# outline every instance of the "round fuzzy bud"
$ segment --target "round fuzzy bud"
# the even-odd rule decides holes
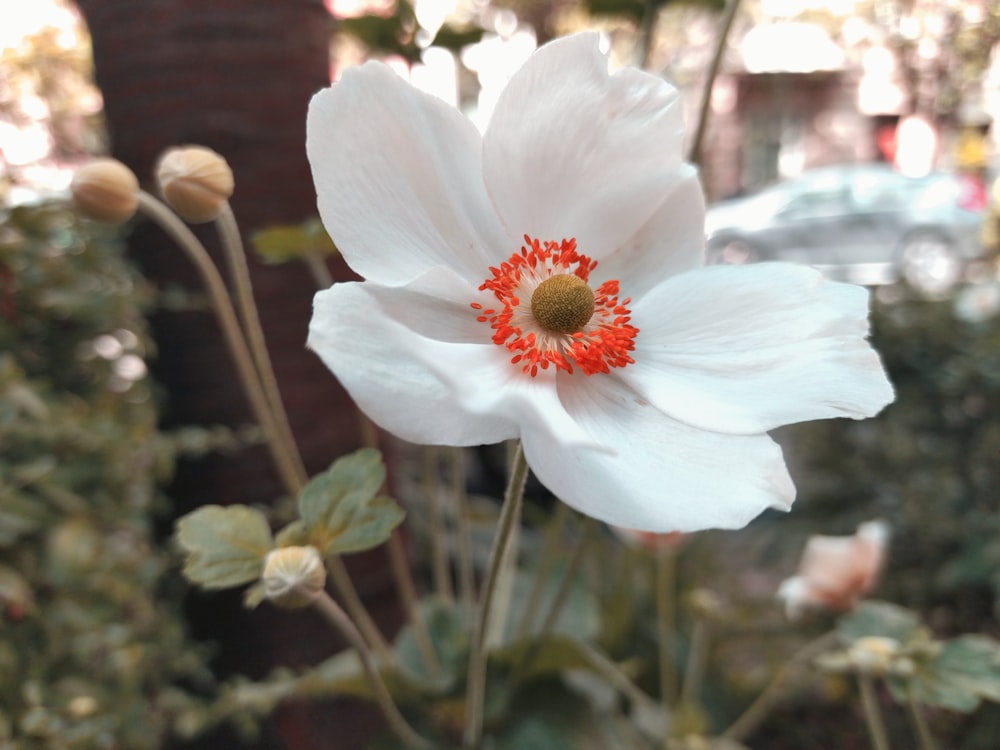
[[[100,221],[115,224],[122,224],[132,217],[137,209],[139,188],[138,180],[133,172],[121,162],[111,158],[101,158],[84,165],[75,172],[70,188],[75,208],[80,215]]]
[[[848,658],[858,672],[875,676],[881,676],[888,673],[900,651],[901,645],[898,641],[892,638],[879,636],[866,636],[855,641],[848,650]]]
[[[202,223],[211,221],[217,218],[234,190],[234,177],[228,164],[222,156],[208,148],[199,146],[187,146],[169,149],[161,156],[156,169],[156,179],[165,202],[182,218],[191,223]]]
[[[322,559],[318,551],[310,546],[289,546],[273,550],[267,555],[261,579],[264,587],[265,597],[277,605],[289,608],[297,608],[307,606],[324,589],[326,573]]]

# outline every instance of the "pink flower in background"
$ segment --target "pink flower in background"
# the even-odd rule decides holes
[[[864,289],[830,281],[809,267],[781,264],[704,268],[704,201],[694,168],[683,162],[682,106],[676,90],[660,78],[630,67],[610,74],[596,34],[580,34],[545,44],[510,80],[483,135],[457,110],[415,89],[375,61],[346,71],[340,82],[314,96],[309,109],[307,143],[323,222],[348,263],[366,281],[338,284],[316,295],[308,342],[373,421],[410,442],[464,446],[519,438],[534,474],[558,497],[581,512],[614,525],[655,532],[743,526],[767,507],[789,508],[795,493],[780,449],[766,432],[779,426],[810,419],[873,416],[894,397],[877,356],[867,343],[868,294]]]
[[[778,595],[785,603],[789,616],[795,618],[808,608],[822,608],[837,611],[848,611],[861,598],[874,588],[886,556],[889,538],[889,525],[883,521],[876,520],[861,524],[854,536],[812,536],[808,540],[801,559],[798,574],[784,581],[779,588]]]

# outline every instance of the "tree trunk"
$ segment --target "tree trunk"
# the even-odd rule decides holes
[[[154,163],[164,148],[189,142],[208,146],[223,155],[232,167],[237,185],[231,204],[245,234],[275,223],[295,223],[315,214],[315,195],[304,148],[306,108],[311,94],[328,84],[331,20],[320,0],[77,0],[91,31],[97,83],[105,97],[105,113],[114,156],[129,165],[148,189]],[[267,341],[293,428],[310,474],[325,468],[337,456],[354,448],[358,443],[353,405],[316,357],[304,345],[315,285],[302,265],[264,266],[250,257],[251,272]],[[207,311],[159,312],[153,316],[153,331],[159,350],[152,372],[166,390],[162,413],[164,427],[221,424],[237,427],[254,421],[213,317]],[[222,674],[237,671],[260,677],[278,663],[300,666],[328,655],[337,644],[307,615],[290,616],[265,606],[252,613],[242,610],[236,595],[197,596],[192,619],[195,630],[222,643],[217,663]],[[255,447],[232,454],[182,462],[169,490],[178,515],[205,503],[269,503],[283,491],[265,449]],[[157,229],[142,221],[130,237],[130,248],[147,276],[158,286],[179,285],[200,292],[197,278],[186,259]],[[351,568],[362,592],[378,608],[389,593],[381,552],[365,556]],[[281,733],[283,748],[328,748],[295,719],[293,728]],[[223,267],[212,227],[198,227],[197,232]],[[354,747],[344,724],[337,733],[337,748]],[[317,632],[305,638],[292,630],[303,627]],[[333,270],[342,277],[346,272],[342,265]]]

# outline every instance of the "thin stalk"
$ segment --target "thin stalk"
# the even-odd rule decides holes
[[[656,24],[659,13],[659,3],[655,0],[645,0],[640,30],[640,40],[638,62],[640,68],[647,68],[652,52],[654,48]]]
[[[141,190],[138,196],[139,210],[163,229],[187,255],[194,265],[205,287],[239,377],[256,419],[264,433],[267,446],[287,491],[294,497],[302,485],[299,467],[289,454],[274,416],[268,399],[261,385],[253,359],[239,324],[225,285],[215,265],[204,247],[183,221],[155,197]]]
[[[471,531],[468,512],[468,500],[465,481],[465,456],[463,448],[450,448],[449,453],[451,460],[452,493],[455,505],[456,564],[458,575],[459,598],[466,612],[471,612],[475,605],[476,590],[471,537]]]
[[[910,714],[920,745],[921,750],[936,750],[936,743],[928,725],[921,706],[914,694],[912,689],[907,689],[907,700]]]
[[[706,80],[703,88],[696,128],[689,152],[689,161],[696,165],[702,166],[702,151],[704,138],[707,130],[707,124],[711,101],[712,90],[717,77],[733,22],[740,4],[740,0],[728,0],[724,16],[720,28],[712,58],[706,76]]]
[[[373,687],[374,696],[391,729],[408,747],[423,750],[433,748],[435,744],[418,734],[409,724],[400,712],[379,673],[378,668],[364,639],[350,618],[324,590],[313,601],[315,607],[341,634],[356,651],[362,666]]]
[[[419,610],[417,592],[407,561],[401,534],[396,528],[386,541],[391,570],[404,611],[413,626],[414,639],[422,661],[432,677],[437,676],[441,668],[426,623]]]
[[[665,715],[669,715],[677,696],[677,670],[673,653],[673,648],[676,626],[676,550],[666,545],[657,550],[656,601],[658,645],[659,676],[661,695]]]
[[[298,477],[300,490],[308,480],[308,475],[301,458],[286,412],[268,351],[253,292],[249,268],[239,229],[228,201],[218,216],[216,223],[222,246],[225,252],[237,308],[264,393],[270,405],[276,427],[285,452]]]
[[[482,589],[473,637],[470,647],[469,669],[467,683],[465,726],[463,737],[466,748],[477,748],[482,734],[483,706],[485,695],[487,656],[485,645],[486,634],[489,624],[497,580],[505,560],[510,553],[511,541],[515,536],[515,523],[520,515],[528,467],[519,443],[512,466]]]
[[[523,637],[529,632],[535,614],[540,607],[541,599],[545,584],[560,550],[559,539],[570,513],[569,505],[557,501],[555,513],[546,530],[542,543],[541,556],[537,563],[531,589],[519,623],[515,631],[517,637]]]
[[[139,210],[161,227],[188,256],[194,265],[208,293],[241,382],[248,397],[255,417],[264,432],[267,446],[287,492],[296,497],[304,485],[305,475],[294,444],[282,438],[282,431],[271,402],[262,386],[257,368],[240,326],[226,287],[217,268],[204,247],[183,221],[157,199],[144,191],[139,191]],[[345,601],[351,614],[372,646],[385,658],[389,656],[388,646],[365,609],[340,558],[332,557],[328,560],[331,577]]]
[[[550,606],[537,637],[539,641],[544,639],[551,633],[576,580],[576,575],[595,536],[596,522],[590,518],[584,518],[583,523],[583,528],[572,555],[564,573],[558,589]]]
[[[302,258],[319,289],[326,289],[333,285],[334,280],[324,260],[324,256],[320,253],[312,251],[307,251],[303,254]]]
[[[703,616],[697,616],[692,627],[689,649],[681,692],[681,703],[687,705],[695,704],[701,691],[707,664],[709,643],[709,623]]]
[[[424,462],[423,482],[430,529],[429,540],[430,546],[431,566],[435,591],[446,602],[450,603],[455,600],[447,551],[447,540],[448,532],[441,506],[440,492],[441,484],[440,478],[439,453],[435,446],[424,446]]]
[[[830,631],[806,644],[793,655],[777,672],[771,681],[751,704],[721,736],[736,741],[741,741],[751,734],[767,716],[776,702],[787,679],[803,666],[838,642],[839,637],[836,632]]]
[[[862,704],[873,750],[891,750],[891,748],[875,690],[874,683],[870,675],[859,674],[858,679]]]

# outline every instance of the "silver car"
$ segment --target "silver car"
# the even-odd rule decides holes
[[[706,217],[708,263],[736,264],[764,260],[780,260],[812,264],[832,277],[864,284],[892,283],[902,278],[925,291],[938,292],[948,290],[961,276],[967,263],[982,256],[979,236],[986,194],[972,179],[939,171],[922,178],[909,178],[880,163],[819,168],[767,188],[753,195],[720,202],[709,208]]]

